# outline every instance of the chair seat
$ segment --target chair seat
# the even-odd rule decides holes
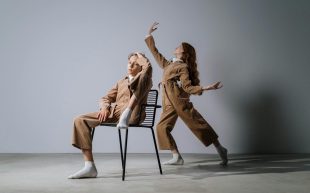
[[[142,124],[129,124],[128,128],[131,127],[142,127],[151,128],[152,126],[151,125],[140,123]],[[115,127],[117,126],[117,123],[103,123],[101,124],[100,125],[100,126],[104,126]]]

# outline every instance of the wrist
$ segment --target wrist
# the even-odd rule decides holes
[[[206,90],[210,90],[210,86],[207,86],[203,89]]]
[[[108,110],[109,112],[111,105],[105,104],[107,105],[103,105],[100,109],[101,111],[105,111]]]

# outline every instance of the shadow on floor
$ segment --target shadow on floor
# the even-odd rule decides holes
[[[201,179],[210,177],[225,176],[235,175],[254,174],[279,173],[283,173],[305,171],[310,171],[310,155],[308,154],[301,155],[301,154],[296,155],[292,154],[293,155],[266,155],[244,156],[233,156],[230,160],[229,165],[225,168],[218,165],[218,160],[212,159],[208,159],[199,161],[189,162],[186,163],[182,166],[168,166],[165,171],[165,174],[169,174],[182,175],[186,177],[191,177],[194,179]]]
[[[206,159],[202,157],[202,160],[198,161],[187,161],[185,156],[185,164],[182,166],[170,166],[162,165],[163,169],[163,176],[165,179],[174,178],[190,178],[193,180],[198,180],[213,177],[223,176],[240,175],[258,174],[277,173],[284,173],[306,171],[310,171],[310,154],[293,154],[285,155],[279,154],[281,155],[237,155],[231,156],[229,164],[227,167],[223,167],[218,164],[219,160],[215,158],[208,158]],[[126,170],[126,181],[130,181],[135,179],[135,177],[139,177],[139,181],[142,177],[154,177],[155,175],[159,175],[158,168],[136,168],[128,167]],[[118,171],[110,172],[109,173],[98,177],[101,178],[121,178],[121,170]],[[142,180],[149,180],[145,178]],[[153,180],[155,179],[148,179]]]

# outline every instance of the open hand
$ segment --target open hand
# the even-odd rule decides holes
[[[217,82],[213,84],[203,88],[204,92],[206,90],[214,90],[219,89],[223,87],[223,83],[222,85],[221,82]]]
[[[158,23],[159,24],[158,22],[154,22],[149,29],[148,35],[151,35],[153,31],[154,32],[157,28]]]
[[[107,109],[102,109],[98,114],[97,118],[99,119],[100,123],[102,123],[103,121],[107,121],[106,120],[109,116],[110,115],[110,111]]]
[[[214,83],[212,86],[211,84],[211,88],[215,90],[218,89],[222,88],[223,86],[224,85],[220,83],[222,82],[218,82]]]

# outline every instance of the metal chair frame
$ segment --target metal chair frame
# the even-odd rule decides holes
[[[154,128],[155,117],[156,113],[156,109],[162,107],[159,105],[157,105],[158,97],[158,91],[156,90],[150,90],[148,94],[147,103],[141,105],[141,109],[139,117],[141,118],[143,113],[145,112],[145,118],[141,124],[139,119],[139,124],[130,124],[129,127],[137,127],[150,128],[152,133],[153,140],[157,158],[160,174],[162,174],[162,170],[159,155],[156,141],[153,126]],[[122,129],[118,129],[120,148],[121,157],[122,165],[122,178],[123,182],[125,180],[126,160],[127,154],[127,150],[128,134],[129,128],[125,130],[125,142],[124,153],[123,150],[121,130]],[[99,125],[101,126],[117,127],[117,123],[103,123]],[[95,128],[92,128],[91,135],[91,139],[93,140],[94,135],[95,131]]]

